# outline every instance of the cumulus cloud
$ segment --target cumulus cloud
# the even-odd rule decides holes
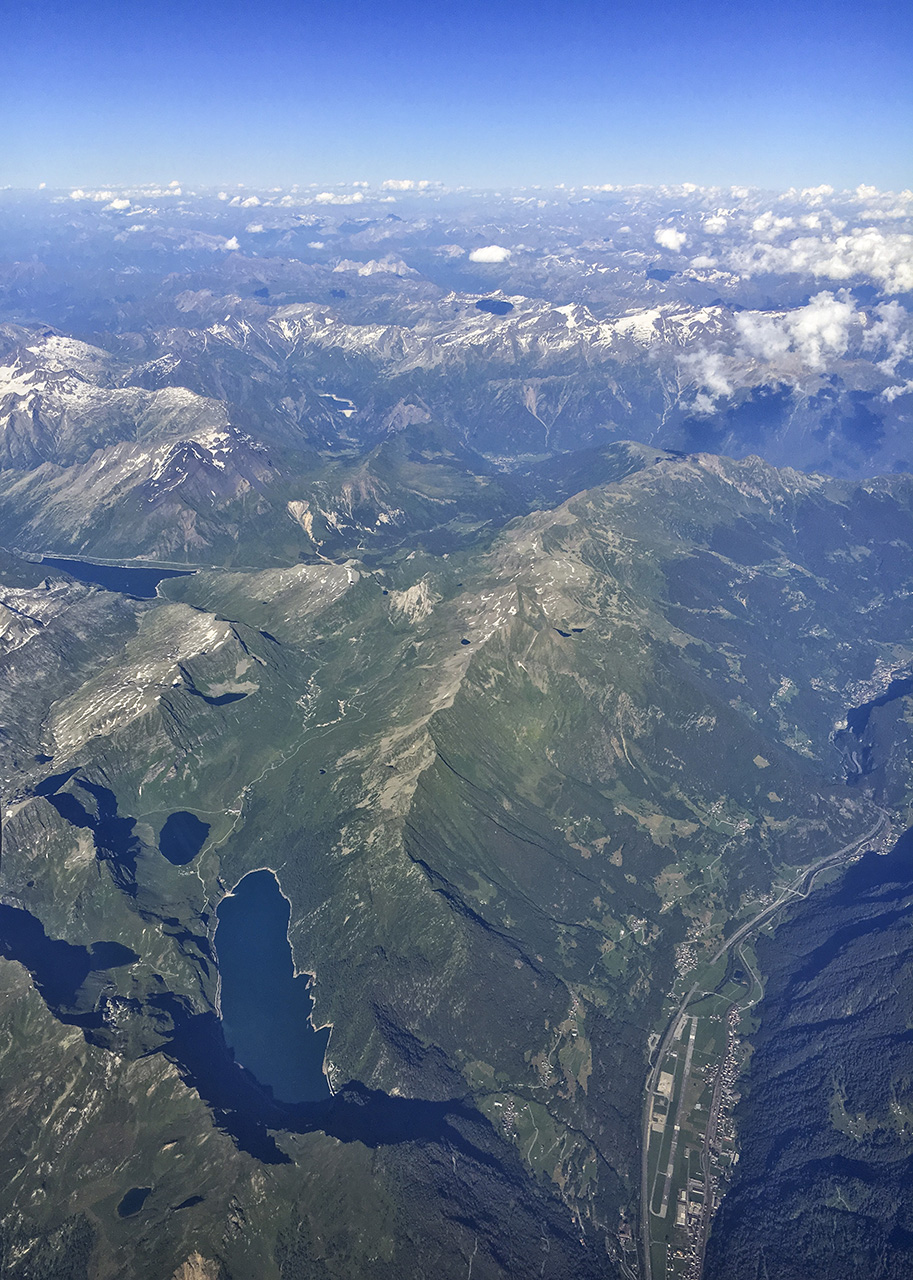
[[[895,376],[899,364],[913,354],[913,318],[895,299],[875,307],[873,322],[867,328],[863,338],[863,348],[875,354],[881,354],[882,358],[878,363],[878,368],[889,377]]]
[[[695,407],[698,412],[709,412],[712,407],[712,397],[730,396],[734,389],[726,368],[726,357],[718,352],[700,350],[681,356],[680,364],[685,373],[698,385],[710,392],[710,396],[699,395],[695,402]]]
[[[752,223],[752,229],[755,233],[764,234],[779,234],[794,227],[794,219],[788,216],[778,217],[771,211],[767,211],[755,218]]]
[[[257,196],[253,195],[246,198],[240,202],[240,207],[245,208],[258,207],[261,202]]]
[[[833,195],[834,191],[833,187],[827,184],[822,184],[815,187],[809,187],[802,190],[800,194],[801,199],[810,204],[820,204],[825,199]]]
[[[388,179],[383,181],[382,188],[386,190],[405,191],[414,189],[416,185],[414,181],[410,179]]]
[[[743,348],[750,356],[769,361],[773,361],[787,354],[791,344],[790,336],[784,317],[754,312],[741,312],[735,318],[735,323],[741,339]]]
[[[770,314],[746,311],[735,316],[735,324],[745,351],[752,356],[770,362],[794,353],[806,369],[816,372],[825,367],[828,359],[843,356],[848,348],[851,328],[865,324],[865,317],[857,311],[854,300],[843,291],[837,294],[821,291],[807,305],[786,313]]]
[[[721,214],[714,214],[706,218],[703,223],[703,230],[710,234],[716,235],[723,234],[727,228],[728,222],[727,218]]]
[[[742,311],[733,317],[737,342],[727,349],[700,349],[683,353],[678,360],[682,373],[697,390],[692,408],[699,413],[712,413],[718,398],[731,396],[736,388],[754,382],[751,365],[773,366],[761,374],[771,381],[819,372],[845,355],[852,345],[858,352],[861,338],[866,334],[866,314],[858,310],[851,295],[843,291],[838,293],[820,292],[804,306],[791,311],[763,312]],[[892,311],[885,313],[883,335],[890,341],[901,342],[911,317]]]
[[[687,241],[687,235],[683,232],[670,227],[663,227],[656,230],[654,236],[654,240],[657,245],[677,253],[681,250]]]
[[[323,241],[316,240],[314,241],[308,242],[308,247],[312,249],[319,250],[325,248],[325,242]]]
[[[836,280],[847,280],[857,276],[866,276],[878,282],[891,292],[913,291],[913,236],[869,226],[843,235],[798,237],[785,244],[774,245],[766,242],[733,248],[730,260],[732,268],[744,275],[763,273],[808,275]]]
[[[691,260],[691,267],[697,269],[709,269],[716,266],[716,259],[705,255],[700,255]]]
[[[223,250],[228,251],[236,251],[240,249],[240,245],[236,236],[226,239],[222,247]]]
[[[115,198],[108,203],[103,207],[103,211],[113,210],[114,211],[123,211],[131,207],[131,200],[124,198]]]
[[[338,192],[322,192],[317,194],[314,198],[315,203],[322,204],[328,204],[345,205],[358,204],[364,201],[364,193],[360,190],[350,194]]]
[[[264,233],[265,229],[264,225],[260,223],[249,223],[245,229],[248,234],[257,234]]]
[[[498,245],[488,245],[472,250],[469,255],[469,260],[478,263],[502,263],[511,257],[511,250]]]

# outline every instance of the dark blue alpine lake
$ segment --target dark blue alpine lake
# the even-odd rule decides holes
[[[163,856],[173,865],[183,866],[191,862],[202,849],[210,829],[209,824],[203,822],[189,811],[178,811],[169,815],[159,834],[159,849]]]
[[[475,305],[476,309],[493,315],[502,316],[507,314],[514,309],[514,304],[502,299],[488,298],[483,298],[476,301]]]
[[[155,599],[158,583],[169,578],[190,575],[194,570],[173,570],[150,565],[137,567],[98,564],[87,561],[42,556],[41,564],[59,570],[80,581],[100,586],[106,589],[145,599]]]
[[[282,895],[276,876],[270,870],[259,870],[246,875],[219,907],[215,944],[221,979],[220,1002],[224,1036],[236,1059],[263,1085],[270,1088],[275,1098],[286,1103],[317,1102],[331,1095],[323,1067],[330,1030],[315,1031],[309,1019],[312,1008],[308,976],[295,976],[288,934],[290,905]]]

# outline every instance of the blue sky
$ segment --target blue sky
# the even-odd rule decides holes
[[[466,2],[333,0],[195,0],[24,0],[4,17],[7,55],[0,95],[3,140],[0,183],[31,186],[180,180],[186,184],[276,185],[412,177],[479,186],[614,182],[854,186],[862,181],[895,190],[913,184],[913,39],[913,6],[891,0],[693,3],[564,0],[547,7],[532,0],[470,0]]]

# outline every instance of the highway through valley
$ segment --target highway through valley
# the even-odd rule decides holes
[[[667,1280],[654,1275],[652,1250],[655,1243],[653,1217],[663,1220],[670,1209],[670,1189],[676,1149],[686,1109],[685,1099],[698,1019],[689,1013],[689,1006],[707,995],[700,975],[693,983],[670,1018],[659,1041],[646,1082],[642,1121],[640,1210],[641,1280]],[[713,1075],[712,1096],[699,1160],[704,1177],[704,1198],[683,1270],[676,1273],[684,1280],[700,1280],[707,1237],[715,1206],[715,1182],[711,1167],[711,1156],[717,1136],[726,1070],[734,1071],[738,1027],[742,1012],[761,998],[760,978],[741,950],[739,954],[752,979],[746,999],[733,1002],[727,1009],[725,1047]],[[780,889],[776,898],[738,927],[700,967],[704,976],[726,953],[739,946],[792,901],[806,897],[820,873],[849,862],[888,829],[889,817],[883,810],[877,822],[863,835],[799,872],[788,884]],[[666,1169],[656,1168],[652,1186],[650,1176],[651,1138],[656,1134],[655,1100],[668,1098],[667,1124],[673,1124]],[[676,1070],[686,1021],[690,1018],[692,1023],[684,1058],[684,1071],[677,1075],[667,1067],[667,1060],[674,1048]],[[653,1213],[656,1182],[661,1181],[664,1187],[659,1212]],[[670,1076],[677,1082],[677,1103],[673,1106]]]

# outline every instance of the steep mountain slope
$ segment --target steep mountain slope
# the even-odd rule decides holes
[[[910,306],[911,205],[908,193],[728,192],[683,189],[450,196],[438,191],[404,196],[395,214],[388,194],[358,192],[360,209],[341,208],[305,192],[251,194],[252,205],[209,192],[178,199],[163,191],[131,191],[111,205],[89,193],[0,197],[0,232],[10,256],[0,267],[2,381],[14,400],[0,465],[36,467],[49,460],[48,442],[81,431],[88,452],[115,432],[131,439],[131,418],[190,415],[190,405],[139,393],[193,392],[197,411],[216,415],[260,446],[279,469],[301,474],[301,460],[276,458],[277,449],[366,453],[398,425],[427,416],[507,470],[545,456],[630,439],[676,449],[762,455],[770,462],[854,477],[909,467],[913,337]],[[205,527],[227,494],[203,456],[190,466],[201,466],[196,516]],[[247,462],[240,474],[259,496],[267,478]],[[17,517],[33,520],[40,494],[32,491]],[[496,247],[498,262],[475,261],[475,248]],[[223,513],[216,526],[243,524],[244,512]]]
[[[380,420],[354,441],[345,436],[352,402],[325,392],[306,391],[302,376],[279,368],[294,353],[287,349],[257,375],[246,352],[229,370],[216,356],[217,335],[207,336],[193,366],[200,372],[219,368],[217,399],[173,382],[149,389],[151,365],[127,366],[101,350],[52,334],[39,335],[8,327],[9,354],[0,378],[0,537],[23,551],[108,558],[141,558],[190,563],[276,564],[302,557],[376,554],[405,543],[452,550],[528,511],[535,500],[555,501],[548,470],[540,468],[537,482],[512,479],[464,443],[459,433],[435,420],[420,397],[396,400],[374,415]],[[608,479],[643,462],[635,449],[616,445],[590,451],[586,467]],[[165,363],[173,378],[191,373],[186,362]],[[267,380],[255,405],[249,389]],[[250,325],[238,331],[250,338]]]
[[[576,449],[612,439],[632,438],[664,446],[734,453],[761,452],[769,461],[847,475],[892,469],[908,455],[909,406],[903,378],[910,356],[910,316],[896,303],[858,309],[854,299],[823,291],[798,308],[750,311],[721,302],[700,306],[668,301],[600,316],[581,303],[560,304],[532,295],[505,296],[508,314],[480,313],[470,295],[450,293],[433,302],[399,297],[396,323],[357,319],[337,300],[251,308],[236,297],[209,296],[203,314],[190,313],[185,327],[120,337],[112,348],[133,361],[141,352],[164,380],[245,403],[269,387],[275,403],[299,404],[301,385],[329,391],[328,401],[352,405],[342,432],[350,441],[375,439],[397,404],[423,404],[476,450],[502,459]]]
[[[3,897],[20,929],[6,953],[32,971],[38,993],[8,966],[7,1079],[25,1075],[27,1060],[79,1063],[53,1076],[62,1128],[49,1125],[46,1095],[18,1093],[9,1108],[17,1144],[44,1173],[48,1199],[36,1203],[32,1174],[6,1181],[0,1200],[14,1279],[28,1275],[28,1256],[58,1260],[75,1232],[94,1261],[73,1275],[169,1276],[189,1258],[231,1277],[439,1274],[502,1277],[534,1273],[577,1278],[616,1272],[619,1214],[631,1215],[638,1195],[641,1097],[648,1047],[683,956],[710,954],[731,922],[763,902],[777,880],[872,827],[881,805],[896,813],[910,798],[908,764],[871,774],[846,717],[911,669],[907,598],[913,586],[913,488],[904,476],[856,485],[702,455],[684,459],[629,450],[613,480],[513,522],[486,545],[437,556],[404,547],[384,558],[247,571],[211,571],[169,580],[150,603],[74,587],[93,608],[121,610],[130,625],[41,717],[40,760],[23,760],[4,825]],[[335,1098],[313,1108],[279,1103],[234,1065],[219,1037],[214,906],[249,870],[270,866],[291,903],[290,941],[298,971],[316,972],[314,1022],[333,1025],[326,1068]],[[177,867],[158,851],[163,825],[171,814],[192,813],[209,828],[199,853]],[[61,988],[48,972],[36,930],[81,954],[86,977]],[[129,1233],[114,1208],[131,1188],[154,1188]],[[98,1131],[113,1135],[110,1156],[91,1146]],[[124,1115],[141,1079],[147,1103]]]
[[[910,1069],[911,917],[910,869],[911,837],[908,832],[888,858],[870,857],[794,911],[760,952],[767,980],[760,1027],[752,1036],[754,1051],[739,1112],[741,1156],[736,1178],[724,1201],[709,1244],[707,1274],[710,1280],[775,1275],[786,1280],[853,1280],[860,1275],[896,1280],[910,1275],[913,1233],[909,1188],[913,1160]]]

